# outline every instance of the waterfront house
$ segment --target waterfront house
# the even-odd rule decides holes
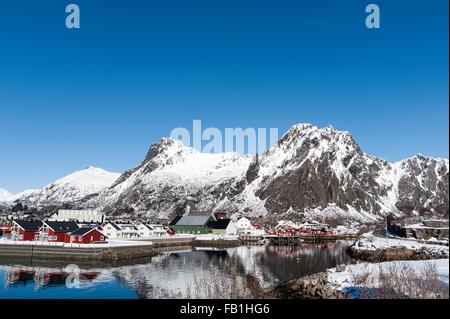
[[[25,241],[30,241],[37,240],[40,234],[40,230],[43,224],[41,220],[13,220],[13,225],[11,235],[12,233],[12,238]]]
[[[125,223],[107,222],[102,228],[105,235],[110,238],[127,238],[125,239],[138,238],[139,234],[138,230],[134,224],[130,223]]]
[[[243,217],[239,219],[236,224],[236,227],[239,233],[239,231],[254,229],[254,228],[252,225],[250,220],[245,217]]]
[[[120,238],[125,238],[129,239],[133,238],[137,238],[139,237],[138,230],[134,224],[130,223],[117,223],[116,225],[121,229],[119,233]]]
[[[121,230],[119,226],[118,226],[113,222],[108,222],[102,226],[103,231],[106,236],[110,238],[118,238],[120,237],[119,234]]]
[[[51,242],[65,242],[66,234],[70,233],[80,228],[74,221],[44,221],[41,230],[40,236],[40,240]]]
[[[162,226],[164,225],[156,224],[150,224],[142,223],[137,226],[139,237],[143,238],[158,237],[162,237],[167,235],[167,230]]]
[[[83,227],[65,235],[65,241],[66,243],[70,243],[87,244],[94,243],[105,242],[106,238],[103,233],[101,233],[98,229],[94,228],[91,228]]]
[[[210,213],[193,212],[183,216],[180,218],[178,220],[175,224],[170,226],[173,231],[178,234],[203,234],[212,233],[214,225],[214,223],[216,220],[214,215]]]

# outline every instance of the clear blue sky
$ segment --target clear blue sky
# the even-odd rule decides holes
[[[202,119],[203,126],[226,127],[278,127],[281,134],[294,123],[309,122],[319,126],[330,124],[339,129],[350,131],[366,153],[396,161],[419,152],[432,156],[448,157],[449,130],[448,113],[448,0],[365,1],[361,0],[296,1],[278,0],[129,0],[125,1],[63,0],[1,1],[0,11],[0,186],[14,192],[42,186],[56,178],[91,165],[119,172],[136,165],[143,159],[150,144],[169,134],[174,127],[192,127],[192,119]],[[81,30],[65,29],[65,6],[71,2],[79,4],[81,11]],[[381,30],[365,29],[365,5],[376,2],[381,8]]]

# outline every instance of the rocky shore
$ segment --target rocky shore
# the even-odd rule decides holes
[[[418,260],[441,259],[449,258],[448,250],[431,250],[426,247],[422,247],[417,249],[413,249],[405,247],[394,247],[380,248],[373,250],[366,250],[358,249],[353,246],[348,248],[349,254],[355,259],[371,262],[379,262],[401,260]]]
[[[276,286],[273,290],[273,294],[276,298],[285,299],[347,299],[347,295],[341,291],[339,291],[335,285],[329,282],[327,273],[323,272],[284,282]]]

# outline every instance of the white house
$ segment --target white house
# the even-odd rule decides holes
[[[250,220],[245,217],[242,217],[237,221],[235,226],[238,232],[240,231],[254,229],[254,227],[251,223]]]
[[[144,238],[158,237],[162,237],[167,235],[167,231],[166,230],[162,225],[156,224],[148,224],[142,223],[137,226],[138,232],[139,237]]]
[[[120,232],[121,230],[119,226],[112,222],[109,222],[102,227],[102,232],[109,238],[120,238]]]
[[[228,235],[236,235],[238,234],[237,221],[231,220],[228,225],[225,231],[225,234]]]
[[[119,223],[109,222],[103,226],[103,232],[107,237],[112,238],[125,238],[129,239],[133,238],[137,238],[139,237],[138,228],[136,228],[133,224],[129,223]]]
[[[262,228],[253,226],[250,220],[244,217],[242,217],[237,221],[235,226],[237,234],[239,235],[256,236],[262,236],[266,233],[265,232]]]

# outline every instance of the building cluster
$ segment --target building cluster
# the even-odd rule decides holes
[[[305,235],[322,236],[320,235],[329,236],[334,236],[334,231],[329,225],[321,223],[297,223],[290,221],[280,221],[275,227],[267,232],[267,236],[286,237],[297,237],[301,235]]]
[[[74,221],[43,221],[35,219],[37,220],[14,220],[11,229],[11,239],[15,239],[21,241],[37,241],[52,242],[73,243],[82,244],[106,242],[106,237],[98,227],[94,228],[78,224]]]
[[[248,236],[262,237],[265,233],[261,226],[252,222],[245,217],[239,217],[236,213],[234,216],[228,217],[226,213],[222,212],[214,212],[216,213],[192,211],[188,210],[182,215],[178,215],[170,222],[169,227],[175,234],[206,234],[225,235]]]
[[[2,224],[0,229],[2,237],[14,240],[23,241],[57,242],[83,244],[102,243],[106,242],[108,238],[135,239],[142,239],[167,236],[172,232],[166,227],[160,224],[150,224],[142,222],[137,223],[133,223],[129,221],[105,221],[105,216],[101,212],[86,210],[61,210],[56,214],[52,215],[50,219],[44,220],[36,219],[16,219],[11,222]]]
[[[14,220],[10,225],[0,225],[2,233],[10,238],[17,240],[74,243],[100,243],[110,239],[138,240],[185,234],[194,235],[210,234],[215,235],[236,236],[245,241],[260,240],[266,237],[297,237],[307,235],[317,236],[321,235],[330,236],[348,233],[348,229],[340,228],[332,229],[329,225],[321,223],[297,223],[290,221],[281,221],[274,227],[267,232],[263,227],[238,213],[231,216],[224,212],[212,212],[192,211],[188,206],[183,212],[179,212],[175,218],[166,224],[146,222],[107,220],[101,212],[89,210],[61,210],[56,214],[52,215],[48,220]]]

